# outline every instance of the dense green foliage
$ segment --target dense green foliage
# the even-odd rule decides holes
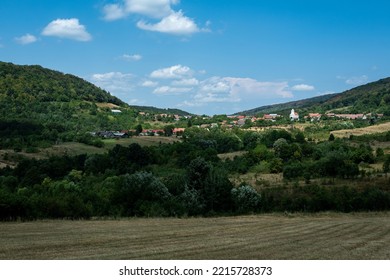
[[[230,131],[203,131],[201,137],[196,129],[187,132],[184,142],[150,147],[142,147],[136,144],[125,147],[117,145],[106,154],[54,157],[42,160],[23,160],[15,169],[5,168],[0,171],[0,220],[48,218],[88,218],[94,216],[188,216],[278,211],[315,211],[332,210],[339,211],[384,210],[390,209],[390,183],[386,177],[379,181],[369,181],[365,187],[323,185],[311,180],[327,178],[332,182],[336,178],[363,179],[365,174],[358,169],[361,163],[371,163],[377,160],[371,147],[365,144],[351,145],[345,140],[337,139],[320,143],[307,142],[300,133],[292,134],[282,130],[269,131],[265,133],[247,132],[238,135]],[[277,186],[257,191],[246,183],[234,187],[228,177],[235,173],[245,173],[254,168],[260,172],[282,172],[286,182],[296,181],[296,186]],[[247,152],[230,160],[221,161],[217,156],[218,150],[226,144],[228,151],[236,151],[245,148]],[[390,158],[379,153],[379,157],[384,158],[383,172],[389,172]],[[297,180],[305,180],[305,184],[299,185]]]
[[[125,105],[122,101],[105,91],[82,79],[69,74],[65,74],[38,66],[19,66],[9,63],[0,62],[0,98],[1,102],[11,99],[27,103],[36,101],[47,102],[57,101],[58,102],[67,102],[79,100],[94,102],[106,102],[118,105]]]
[[[92,131],[126,129],[131,129],[135,126],[136,111],[131,109],[122,101],[90,83],[73,75],[65,74],[38,66],[21,66],[0,62],[0,148],[12,148],[18,151],[32,147],[47,147],[59,141],[76,141],[93,145],[101,146],[101,142],[91,138],[88,132]],[[114,115],[109,108],[97,107],[96,103],[109,103],[124,106],[120,115]]]

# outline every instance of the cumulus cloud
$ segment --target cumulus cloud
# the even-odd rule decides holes
[[[180,0],[123,0],[118,4],[109,4],[104,6],[103,9],[104,19],[110,21],[123,18],[130,14],[137,14],[152,19],[161,21],[155,23],[151,23],[144,20],[144,19],[137,22],[137,27],[144,30],[171,34],[176,35],[187,35],[202,31],[208,31],[208,29],[200,29],[194,21],[194,20],[184,15],[182,11],[176,11],[172,9],[172,5],[178,4]],[[207,22],[205,26],[209,26],[209,22]]]
[[[46,26],[42,32],[42,35],[47,36],[52,36],[80,41],[84,41],[84,42],[92,40],[92,36],[87,32],[85,26],[80,24],[78,18],[72,18],[70,19],[58,19],[51,22]]]
[[[150,75],[151,78],[164,79],[181,79],[186,77],[190,77],[193,73],[193,72],[189,67],[185,66],[183,66],[179,64],[180,65],[176,65],[166,68],[164,68],[153,71]]]
[[[199,82],[196,78],[190,78],[188,79],[176,80],[172,82],[172,85],[177,86],[196,86],[200,83]]]
[[[193,89],[191,88],[182,88],[166,86],[161,86],[163,87],[159,87],[154,90],[153,93],[158,94],[163,94],[167,95],[185,93],[189,92]]]
[[[310,85],[304,84],[297,84],[299,85],[294,85],[291,89],[295,91],[311,91],[315,89],[315,87]]]
[[[125,6],[126,12],[131,13],[135,13],[155,18],[161,18],[167,16],[173,12],[171,5],[177,4],[180,1],[176,0],[125,0]]]
[[[27,35],[24,35],[20,37],[16,37],[15,40],[16,42],[20,44],[25,45],[33,43],[37,41],[37,38],[34,36],[30,34],[25,34]]]
[[[131,62],[134,61],[138,61],[142,59],[142,56],[138,54],[131,55],[127,54],[125,54],[120,57],[120,58],[125,61]]]
[[[243,100],[248,100],[262,98],[273,98],[278,97],[287,98],[292,97],[292,93],[288,89],[288,82],[261,82],[254,79],[248,78],[224,77],[212,77],[201,82],[200,81],[199,87],[192,101],[188,101],[188,104],[192,104],[194,106],[198,104],[214,102],[239,102]]]
[[[110,73],[94,74],[91,77],[91,82],[100,87],[114,94],[120,95],[128,92],[132,90],[134,86],[134,82],[133,81],[134,75],[126,73],[116,72],[108,72]]]
[[[121,6],[117,4],[108,4],[103,7],[104,19],[108,21],[112,21],[120,19],[125,17],[127,14],[124,8],[124,7]]]
[[[187,35],[199,32],[201,31],[193,20],[185,16],[182,11],[178,11],[171,14],[169,16],[165,17],[159,22],[155,24],[147,23],[143,21],[138,21],[137,26],[141,29],[149,31],[161,32],[162,33],[167,33],[175,35]]]
[[[179,0],[123,0],[118,4],[108,4],[103,7],[104,19],[109,21],[123,18],[130,14],[138,14],[152,18],[160,19],[169,15],[174,12],[170,5],[178,4]]]
[[[146,87],[154,87],[158,86],[158,82],[147,80],[143,82],[142,81],[141,86]]]

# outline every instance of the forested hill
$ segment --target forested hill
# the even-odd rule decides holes
[[[31,66],[21,66],[8,63],[0,62],[0,99],[3,100],[9,98],[21,101],[57,101],[61,102],[78,101],[84,101],[112,103],[118,105],[126,105],[123,101],[111,95],[107,92],[80,78],[69,74],[64,74],[60,72],[47,69],[37,65]]]
[[[189,113],[175,109],[162,109],[151,107],[142,107],[130,106],[106,91],[76,76],[55,71],[38,66],[23,66],[10,63],[0,62],[0,150],[12,148],[18,150],[27,149],[31,147],[46,147],[62,141],[73,141],[101,145],[99,141],[92,137],[90,132],[103,131],[110,131],[131,130],[141,123],[146,126],[151,124],[145,124],[145,119],[139,118],[139,112],[143,111],[152,114],[169,114],[188,115]],[[120,111],[113,112],[114,108]]]
[[[78,77],[68,74],[64,74],[60,72],[47,69],[37,65],[29,66],[25,66],[15,65],[11,63],[0,62],[0,100],[11,99],[22,101],[56,101],[65,102],[78,100],[96,102],[103,102],[112,103],[118,105],[124,105],[124,102],[92,84]]]
[[[136,110],[131,109],[127,104],[107,92],[76,76],[55,71],[38,66],[21,66],[8,63],[0,62],[0,149],[6,149],[13,148],[17,150],[27,149],[31,147],[46,147],[61,141],[76,141],[90,144],[94,141],[88,133],[92,131],[109,130],[132,129],[135,124]],[[112,107],[118,107],[124,112],[120,115],[115,117],[111,111]]]
[[[297,109],[301,112],[307,111],[324,113],[328,111],[334,111],[348,113],[367,113],[371,112],[376,113],[383,113],[390,116],[390,78],[386,78],[351,89],[341,93],[325,95],[291,102],[260,107],[238,113],[236,114],[253,115],[267,113],[285,113],[293,108]]]

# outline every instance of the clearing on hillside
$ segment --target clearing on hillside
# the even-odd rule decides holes
[[[330,132],[336,137],[343,138],[348,138],[350,135],[359,136],[363,135],[368,134],[382,133],[390,130],[390,122],[361,128],[350,129],[346,129],[333,131]]]
[[[165,219],[161,218],[143,219],[137,218],[114,220],[71,221],[66,220],[0,223],[0,259],[172,259],[300,259],[368,259],[390,259],[390,212],[362,213],[341,214],[335,213],[305,214],[275,214],[248,216],[210,218]]]

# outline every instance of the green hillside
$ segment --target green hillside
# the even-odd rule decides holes
[[[17,150],[26,147],[46,147],[60,141],[77,141],[91,144],[95,140],[86,132],[101,130],[108,130],[131,129],[136,125],[137,110],[131,108],[124,102],[92,84],[76,76],[47,69],[40,66],[21,66],[8,63],[0,62],[0,149],[13,148]],[[112,113],[110,107],[115,105],[123,112],[117,115]],[[103,107],[102,104],[109,104]]]
[[[49,102],[55,101],[60,102],[79,101],[102,102],[112,103],[118,105],[126,105],[123,101],[111,95],[107,92],[80,78],[69,74],[64,74],[60,72],[47,69],[37,65],[31,66],[21,66],[8,63],[0,62],[0,100],[14,100],[30,102],[34,101]]]
[[[253,115],[268,113],[286,113],[292,108],[297,109],[301,112],[317,112],[324,113],[330,111],[335,111],[345,113],[367,113],[371,112],[376,113],[383,113],[388,116],[390,115],[390,78],[386,78],[357,87],[341,93],[325,95],[291,102],[260,107],[236,113],[236,114]]]
[[[130,105],[130,107],[137,110],[141,112],[148,112],[154,114],[167,114],[176,115],[176,114],[181,116],[192,115],[191,113],[179,109],[173,108],[165,108],[167,109],[158,108],[150,106],[142,106]]]
[[[28,147],[46,147],[62,141],[74,141],[100,145],[99,140],[92,137],[88,132],[108,130],[128,130],[147,120],[139,119],[138,112],[144,111],[152,114],[168,114],[189,115],[189,113],[178,109],[161,109],[153,107],[146,107],[130,106],[106,91],[97,87],[91,83],[73,75],[67,74],[37,66],[23,66],[10,63],[0,62],[0,149],[13,148],[17,150]],[[121,113],[111,112],[112,108],[119,109]]]

